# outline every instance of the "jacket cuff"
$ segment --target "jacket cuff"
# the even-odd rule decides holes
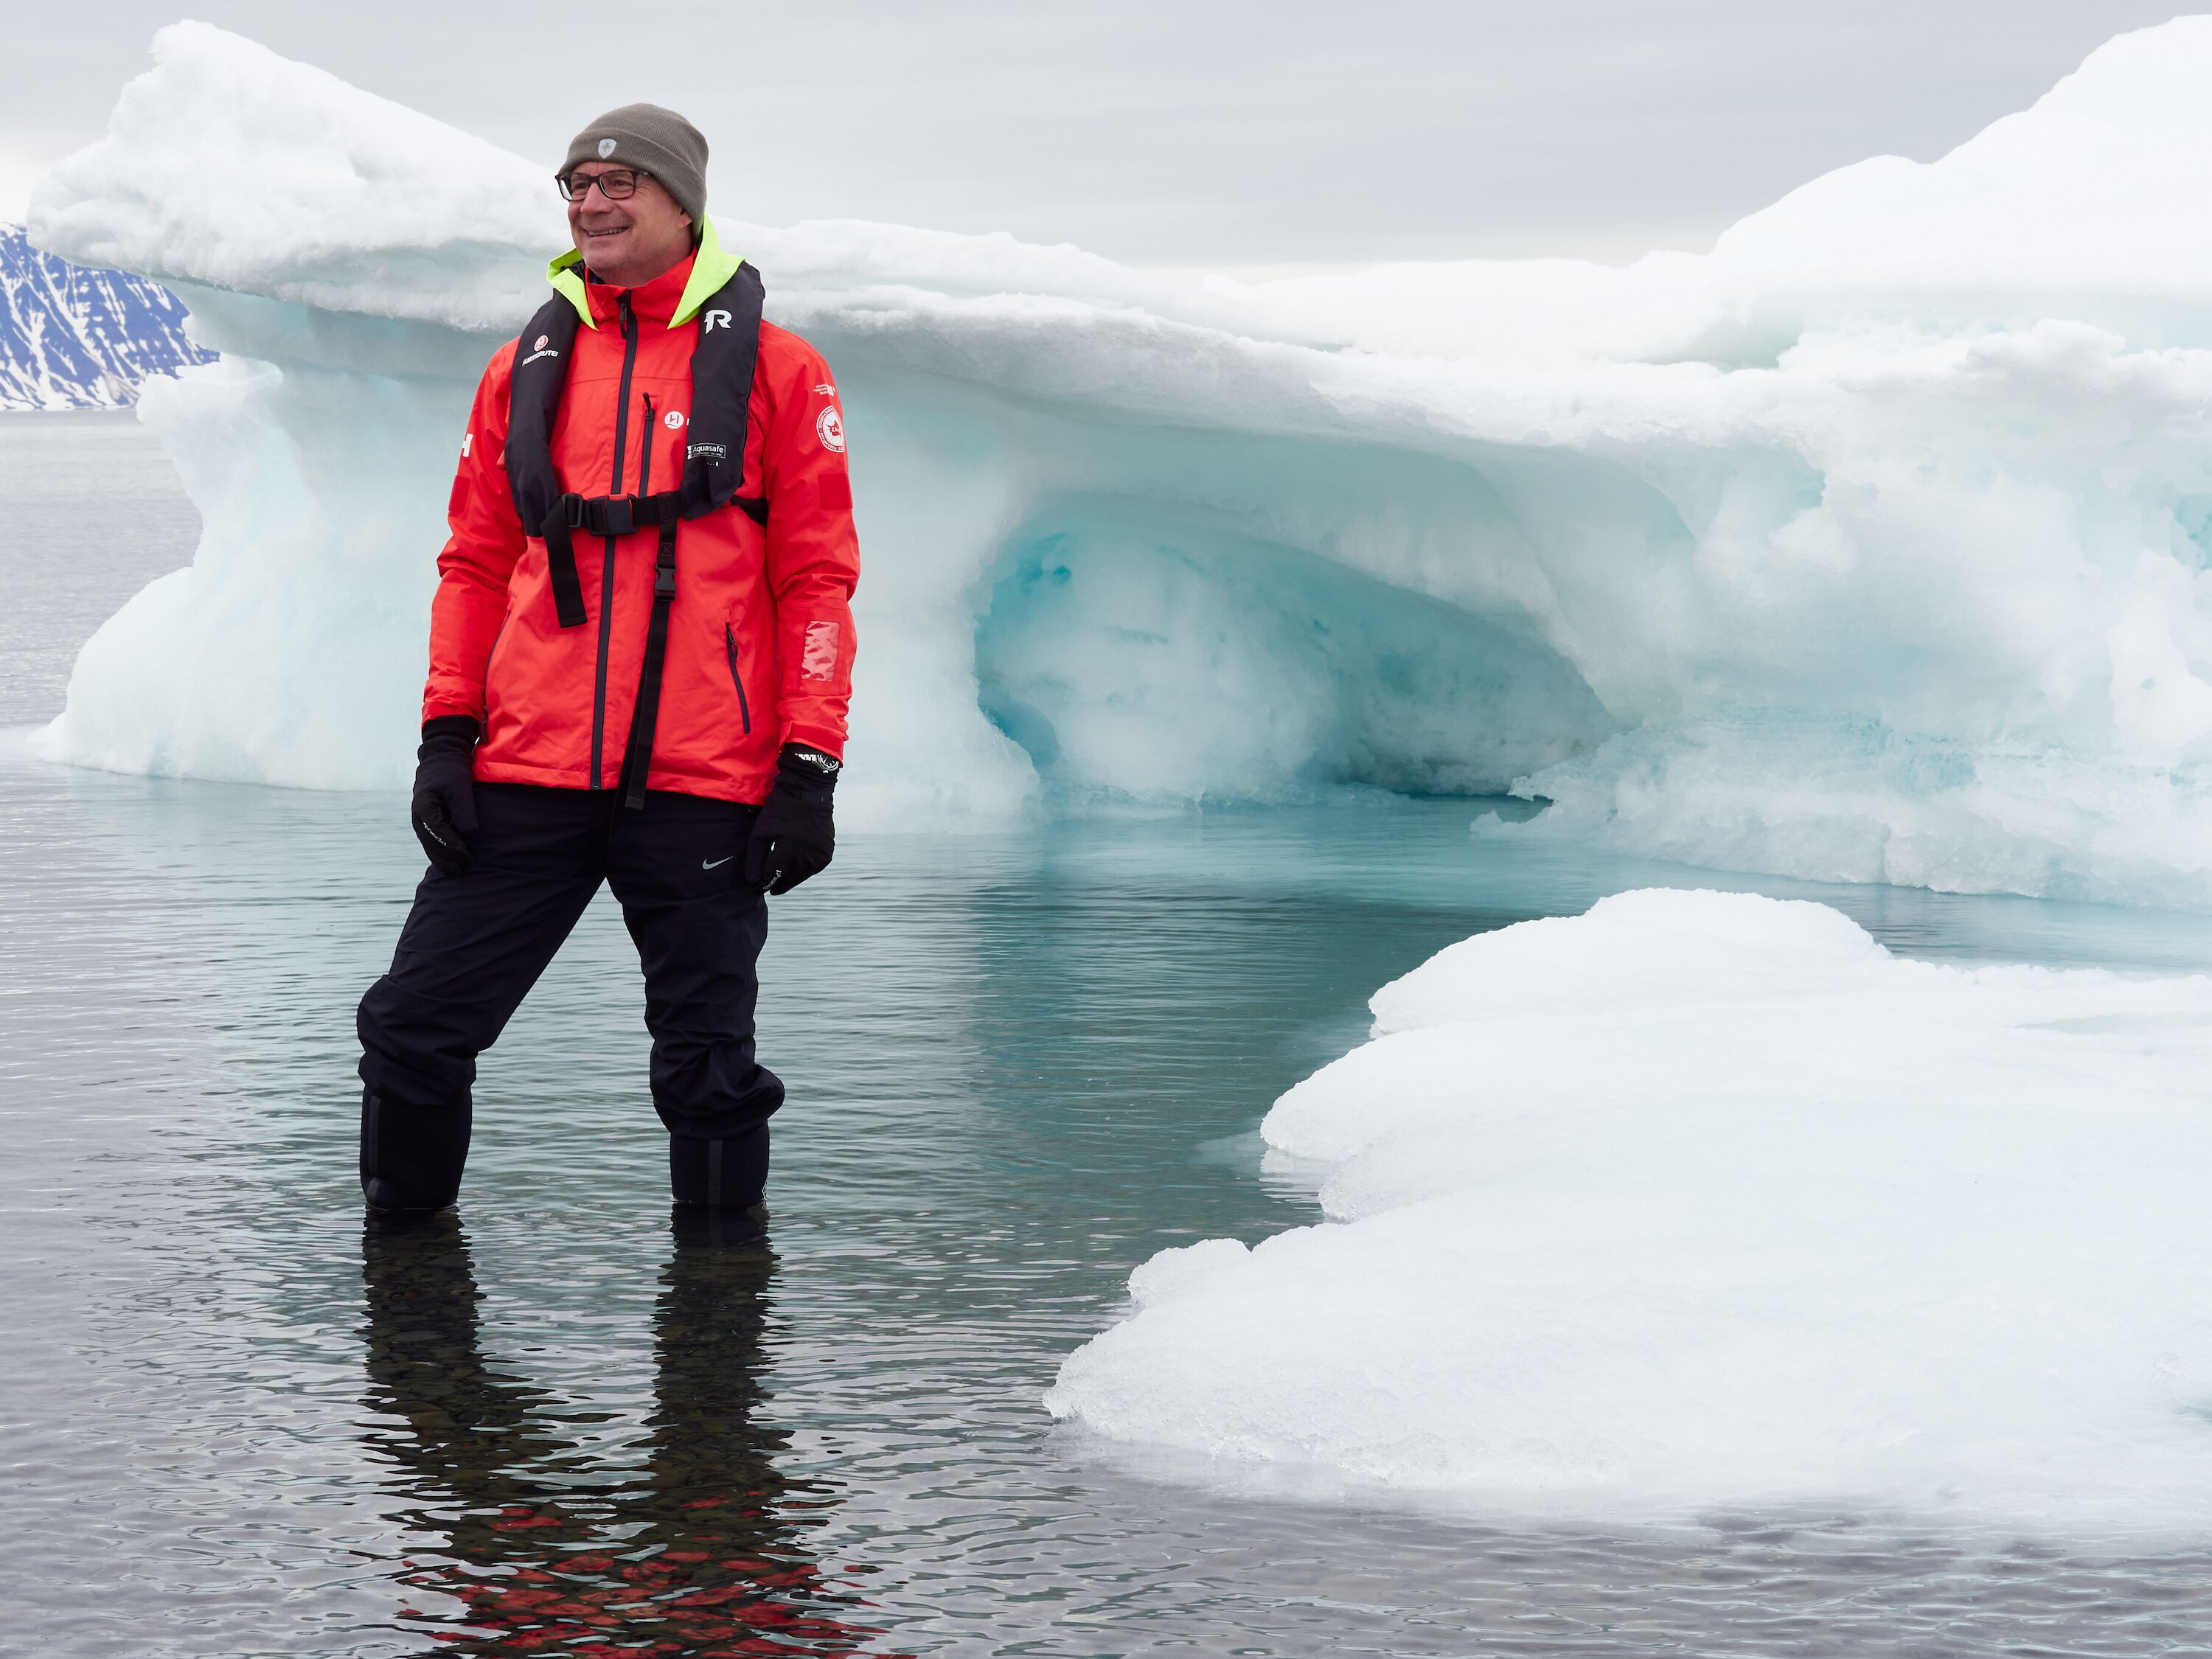
[[[481,736],[481,726],[475,716],[465,714],[450,714],[430,718],[422,723],[420,734],[425,742],[446,736],[463,736],[472,746]]]

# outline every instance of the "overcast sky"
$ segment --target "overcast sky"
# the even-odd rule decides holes
[[[2173,0],[1067,0],[653,1],[641,5],[404,0],[331,7],[288,0],[191,0],[194,15],[546,162],[550,173],[571,132],[599,109],[643,98],[683,109],[711,138],[710,200],[715,210],[774,223],[848,216],[1075,243],[1133,264],[1261,267],[1555,252],[1623,258],[1652,246],[1704,247],[1724,226],[1820,172],[1881,152],[1929,160],[2039,94],[2108,36],[2173,16]],[[10,84],[0,110],[0,218],[20,219],[31,184],[54,160],[99,136],[118,87],[145,66],[147,41],[180,2],[7,3]]]

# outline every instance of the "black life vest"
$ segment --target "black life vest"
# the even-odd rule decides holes
[[[605,537],[605,557],[613,558],[616,538],[653,524],[659,527],[653,606],[622,776],[625,806],[641,808],[660,692],[670,610],[675,592],[675,553],[678,524],[732,504],[764,525],[769,513],[765,499],[739,497],[748,433],[750,400],[757,368],[764,291],[758,272],[746,261],[702,305],[691,362],[692,399],[682,479],[677,489],[643,495],[586,497],[562,489],[551,455],[552,431],[581,318],[570,299],[556,294],[539,309],[520,337],[532,349],[518,353],[511,374],[506,462],[513,501],[523,527],[544,537],[558,624],[564,629],[587,620],[571,539],[577,530]],[[597,787],[599,761],[592,757],[593,787]]]

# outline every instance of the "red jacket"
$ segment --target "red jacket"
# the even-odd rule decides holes
[[[849,601],[859,575],[840,403],[826,362],[801,338],[763,323],[739,495],[768,500],[765,529],[734,504],[683,524],[648,787],[755,803],[765,799],[782,744],[796,740],[842,756],[854,642]],[[616,787],[628,736],[653,600],[656,532],[651,526],[617,538],[610,574],[602,537],[577,532],[574,549],[587,615],[583,627],[559,627],[542,538],[523,533],[504,466],[514,342],[493,356],[477,392],[447,512],[452,533],[440,557],[422,717],[472,714],[483,726],[474,768],[477,779],[577,788]],[[637,323],[621,477],[613,476],[623,349],[616,288],[584,284],[593,327],[580,327],[550,447],[563,489],[590,496],[672,489],[682,476],[696,319],[671,325],[701,252],[629,295]]]

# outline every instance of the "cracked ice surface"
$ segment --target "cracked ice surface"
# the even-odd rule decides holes
[[[1517,786],[1559,805],[1519,834],[1581,834],[1632,852],[1786,874],[2212,907],[2212,228],[2197,206],[2212,197],[2212,19],[2185,19],[2112,41],[2044,99],[1929,166],[1881,157],[1819,179],[1726,233],[1711,255],[1656,254],[1620,270],[1561,260],[1431,264],[1258,284],[1170,283],[1071,249],[848,222],[721,228],[766,273],[772,314],[825,349],[845,391],[866,559],[849,805],[861,821],[918,826],[1006,818],[1044,802],[1308,798],[1350,783],[1473,793]],[[196,563],[142,592],[85,647],[48,750],[89,765],[337,787],[393,785],[407,770],[440,511],[469,388],[489,351],[533,307],[542,258],[564,241],[546,170],[205,25],[160,33],[152,69],[125,88],[105,140],[58,167],[31,215],[41,246],[168,283],[225,359],[146,398],[207,526]]]

